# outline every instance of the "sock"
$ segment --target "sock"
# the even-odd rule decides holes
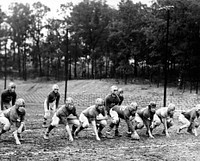
[[[55,126],[50,125],[47,129],[46,134],[49,134],[50,132]]]

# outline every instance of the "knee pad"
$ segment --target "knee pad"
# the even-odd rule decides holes
[[[10,130],[10,125],[4,125],[3,130],[8,131]]]
[[[172,120],[168,120],[167,123],[167,128],[168,128],[174,125],[174,122]]]
[[[142,129],[144,126],[144,124],[142,123],[138,123],[136,126],[137,129]]]
[[[89,126],[89,124],[87,123],[83,123],[82,126],[84,128],[88,128]]]
[[[102,120],[100,123],[101,126],[105,127],[107,125],[107,121],[106,120]]]
[[[119,119],[113,119],[112,122],[114,124],[118,124],[119,123]]]

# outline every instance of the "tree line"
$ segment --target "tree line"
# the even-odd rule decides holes
[[[200,65],[200,2],[197,0],[158,0],[150,6],[140,3],[134,3],[130,0],[121,0],[118,5],[117,9],[109,6],[106,1],[84,0],[78,4],[68,3],[60,5],[59,12],[59,18],[46,18],[47,13],[50,12],[50,8],[40,2],[35,3],[32,5],[14,2],[9,5],[9,12],[5,13],[0,8],[0,69],[2,78],[6,68],[6,72],[11,76],[25,79],[39,77],[49,79],[63,80],[67,69],[68,75],[68,79],[81,79],[79,78],[89,79],[114,78],[118,80],[122,80],[126,83],[140,78],[149,80],[158,84],[162,83],[164,78],[165,64],[168,72],[168,82],[173,85],[179,83],[179,87],[184,88],[196,89],[198,93]]]

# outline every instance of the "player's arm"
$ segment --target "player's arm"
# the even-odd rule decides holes
[[[58,92],[58,95],[56,99],[56,110],[58,107],[60,98],[60,94]]]
[[[49,105],[50,93],[47,97],[46,106],[47,104],[47,108],[49,111]]]
[[[3,110],[3,92],[1,95],[1,110]]]
[[[97,132],[96,123],[95,119],[92,119],[91,122],[93,129],[94,132],[96,137],[96,140],[100,141],[100,139]]]
[[[120,100],[119,105],[121,105],[124,100],[124,99],[123,95]]]
[[[76,107],[74,107],[74,109],[72,113],[72,114],[78,118],[79,118],[79,115],[77,114]]]
[[[17,120],[20,125],[19,126],[17,132],[20,133],[22,132],[24,127],[25,127],[25,114],[19,117],[21,118],[18,120]]]
[[[151,132],[150,127],[153,120],[153,116],[151,115],[149,110],[144,110],[143,113],[143,117],[144,121],[143,119],[145,125],[147,129],[148,134],[150,138],[154,138]]]
[[[65,119],[62,119],[65,125],[66,130],[69,136],[69,140],[72,141],[73,141],[73,137],[68,123],[67,118],[63,118]]]
[[[17,93],[14,93],[12,99],[12,106],[15,105],[17,95],[15,94]]]
[[[111,103],[109,95],[107,97],[106,95],[105,102],[105,108],[107,112],[108,115],[109,113],[109,112],[112,106],[111,107]]]

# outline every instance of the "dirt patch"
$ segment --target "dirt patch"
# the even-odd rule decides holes
[[[150,139],[145,135],[146,131],[145,129],[138,131],[141,137],[141,141],[136,141],[132,140],[126,136],[127,127],[124,121],[121,122],[120,127],[120,132],[123,137],[104,138],[99,142],[96,141],[90,128],[87,130],[81,132],[79,138],[73,142],[69,142],[63,126],[61,125],[50,133],[50,140],[44,140],[42,136],[43,136],[45,130],[42,126],[42,116],[43,110],[37,106],[30,105],[27,109],[27,114],[26,124],[27,130],[22,134],[23,138],[22,145],[19,146],[15,145],[11,131],[1,136],[0,145],[0,160],[4,161],[11,160],[32,160],[44,161],[71,160],[128,160],[145,161],[178,160],[198,160],[199,156],[200,145],[199,136],[195,137],[184,131],[180,134],[176,134],[176,129],[178,128],[177,117],[175,117],[175,125],[169,131],[172,137],[166,138],[162,133],[162,125],[153,131],[155,139]],[[107,129],[107,126],[104,131]]]

